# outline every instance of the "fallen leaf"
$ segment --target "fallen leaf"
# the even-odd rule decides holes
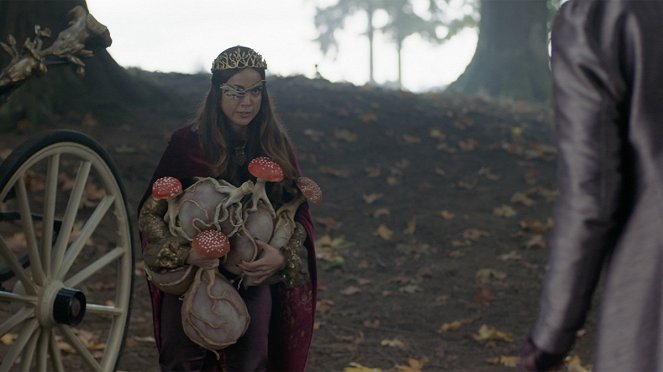
[[[423,292],[423,289],[419,286],[415,284],[411,284],[399,288],[399,292],[408,293],[408,294],[412,294],[420,292]]]
[[[322,137],[324,137],[324,132],[319,130],[311,129],[304,129],[304,134],[309,137],[312,141],[317,142],[319,142]]]
[[[501,206],[493,209],[493,214],[497,216],[509,218],[517,215],[517,212],[511,206],[507,205],[503,205]]]
[[[514,194],[510,200],[513,203],[518,203],[522,204],[526,206],[531,206],[535,204],[535,201],[527,196],[527,195],[521,192],[518,192]]]
[[[144,336],[142,337],[134,337],[133,339],[138,342],[150,343],[154,343],[156,342],[154,337],[152,336]]]
[[[381,172],[380,168],[378,167],[367,167],[365,170],[367,174],[367,178],[368,177],[372,178],[380,176]]]
[[[449,144],[445,143],[441,143],[437,145],[436,148],[438,150],[444,151],[451,154],[456,153],[457,150],[451,147]]]
[[[499,365],[507,367],[517,367],[520,360],[521,359],[517,356],[500,356],[496,357],[487,359],[487,362],[492,365]]]
[[[456,331],[461,328],[462,324],[462,322],[456,320],[450,323],[446,323],[442,324],[438,330],[438,333],[440,333]]]
[[[351,143],[356,142],[358,138],[357,134],[348,130],[340,129],[342,130],[335,130],[334,133],[334,137],[337,139],[345,141],[349,143]]]
[[[382,372],[382,370],[378,368],[371,368],[367,367],[355,362],[351,362],[348,367],[343,368],[343,372]]]
[[[546,241],[543,235],[537,234],[538,235],[534,235],[530,238],[524,243],[524,247],[528,249],[542,249],[546,248]]]
[[[450,220],[454,218],[455,216],[455,214],[447,210],[443,210],[438,213],[438,215],[441,217],[446,220]]]
[[[475,179],[462,179],[464,180],[459,180],[456,184],[457,187],[461,189],[470,190],[477,186],[478,181]]]
[[[87,127],[95,127],[98,123],[97,119],[96,119],[92,113],[88,112],[83,116],[83,117],[81,121],[81,125]]]
[[[488,284],[493,281],[496,280],[500,281],[505,279],[507,276],[507,274],[496,270],[491,268],[484,268],[478,270],[475,277],[479,283],[484,284]]]
[[[478,142],[475,139],[471,138],[464,141],[460,141],[458,142],[458,146],[464,151],[471,151],[475,150],[478,146]]]
[[[498,256],[498,259],[502,261],[518,260],[523,259],[517,251],[511,251],[511,252]]]
[[[389,240],[391,239],[393,235],[393,231],[383,224],[381,224],[373,234],[378,236],[384,240]]]
[[[398,339],[386,339],[381,341],[381,346],[385,346],[403,349],[405,348],[405,343],[402,341]]]
[[[361,292],[362,291],[359,287],[355,286],[350,286],[340,291],[341,294],[349,296],[354,295]]]
[[[390,214],[390,210],[387,208],[379,208],[372,212],[371,215],[373,218],[377,218],[388,215]]]
[[[332,175],[341,178],[346,178],[350,177],[350,172],[346,170],[340,170],[336,169],[326,166],[321,166],[320,168],[319,166],[319,171],[323,173]]]
[[[486,167],[482,167],[478,172],[478,174],[485,177],[490,180],[494,181],[498,181],[500,178],[500,176],[493,173],[491,169]]]
[[[334,305],[334,301],[326,299],[321,299],[316,302],[316,313],[323,314],[325,314],[329,312]]]
[[[522,127],[512,127],[511,130],[511,134],[514,139],[520,139],[522,136],[524,131]]]
[[[469,240],[476,241],[484,237],[489,237],[490,233],[486,231],[474,228],[470,228],[465,230],[464,230],[462,234],[463,238]]]
[[[567,372],[588,372],[592,369],[589,367],[584,367],[581,362],[581,358],[577,355],[572,355],[574,356],[567,356],[564,361],[564,363]]]
[[[11,154],[12,150],[12,149],[7,148],[3,148],[1,149],[0,150],[0,160],[4,160],[5,159]]]
[[[342,224],[342,223],[338,221],[331,217],[318,217],[320,218],[316,218],[316,221],[328,230],[335,230],[339,228]]]
[[[423,362],[416,359],[410,358],[407,365],[396,365],[396,370],[399,372],[421,372],[424,365],[424,363]]]
[[[543,222],[533,219],[526,219],[520,221],[520,226],[525,230],[538,234],[544,234],[548,232],[548,231],[552,229],[554,224],[552,219],[548,218],[545,222]]]
[[[360,119],[363,123],[367,124],[374,123],[378,122],[378,116],[373,112],[368,112],[360,115]]]
[[[483,286],[479,291],[475,297],[477,302],[483,304],[488,304],[494,301],[495,297],[490,287]]]
[[[479,342],[492,341],[499,341],[512,342],[513,338],[512,334],[504,332],[498,330],[494,327],[483,324],[480,328],[477,334],[472,337]]]
[[[363,194],[363,199],[366,204],[371,204],[380,199],[383,197],[383,194],[379,193],[372,193],[370,194]]]
[[[430,133],[430,137],[436,139],[440,140],[444,140],[446,139],[446,135],[441,130],[437,129],[431,129]]]
[[[5,345],[12,345],[15,341],[18,336],[17,334],[11,333],[6,333],[0,337],[0,343],[4,344]]]
[[[416,229],[416,218],[413,217],[410,221],[408,221],[404,230],[403,233],[407,235],[412,235],[415,233]]]
[[[392,176],[388,176],[386,180],[386,183],[391,186],[397,185],[400,183],[399,178]]]
[[[421,138],[419,137],[406,134],[405,134],[402,136],[404,141],[408,144],[418,144],[422,142]]]

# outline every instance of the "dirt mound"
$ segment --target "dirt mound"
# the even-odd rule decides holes
[[[318,234],[319,300],[310,371],[339,371],[351,366],[390,370],[399,365],[409,371],[468,370],[507,370],[535,316],[546,257],[545,235],[552,225],[551,212],[556,193],[554,181],[556,163],[550,110],[520,103],[500,104],[477,97],[470,98],[444,94],[418,94],[294,77],[269,77],[268,83],[276,108],[295,145],[304,174],[318,182],[324,191],[324,204],[311,207]],[[186,123],[207,91],[208,75],[158,74],[132,71],[178,96],[178,107],[137,109],[130,119],[112,123],[91,113],[83,122],[84,113],[61,126],[87,132],[107,148],[119,166],[133,209],[143,192],[172,130]],[[157,371],[148,296],[141,270],[137,272],[132,319],[121,369]],[[577,349],[583,361],[588,361],[589,337],[579,339]],[[1,137],[0,146],[9,149],[24,136],[14,134]]]

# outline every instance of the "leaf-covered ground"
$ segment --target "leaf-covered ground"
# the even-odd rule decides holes
[[[554,134],[549,109],[517,103],[500,104],[479,98],[466,98],[444,94],[421,95],[293,77],[270,79],[270,89],[278,112],[294,142],[304,174],[316,180],[324,190],[324,204],[312,208],[318,234],[319,297],[316,327],[309,365],[309,371],[488,371],[513,370],[518,349],[534,318],[547,255],[546,234],[552,226],[552,206],[556,196]],[[75,113],[62,126],[88,132],[109,150],[119,167],[134,210],[171,132],[192,116],[208,87],[205,75],[144,74],[177,97],[178,104],[161,109],[137,110],[131,119],[116,123],[96,114]],[[120,369],[131,371],[158,371],[156,350],[153,343],[149,299],[138,256],[131,324]],[[588,367],[592,338],[590,317],[589,332],[579,335],[570,368]],[[29,134],[2,135],[0,148],[9,149]]]

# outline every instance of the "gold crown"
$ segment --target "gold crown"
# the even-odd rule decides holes
[[[247,68],[252,68],[267,69],[267,65],[263,57],[252,49],[238,46],[239,47],[230,48],[224,51],[213,61],[212,72],[220,70]]]

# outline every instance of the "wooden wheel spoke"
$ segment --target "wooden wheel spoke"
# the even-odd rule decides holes
[[[28,319],[34,316],[34,308],[24,307],[0,324],[0,335],[4,335],[12,329]]]
[[[37,343],[40,338],[42,333],[41,328],[37,328],[37,329],[34,333],[30,335],[29,340],[26,345],[21,354],[21,362],[20,371],[31,371],[30,367],[33,361],[36,349],[37,349]]]
[[[65,276],[84,247],[86,242],[92,235],[107,212],[114,202],[114,196],[106,195],[97,206],[95,210],[86,222],[79,235],[66,252],[62,265],[58,271],[57,278],[61,279]]]
[[[48,346],[49,350],[49,354],[51,357],[51,363],[53,366],[55,371],[60,372],[64,372],[64,365],[62,359],[61,353],[57,344],[57,341],[54,332],[50,331],[49,344]]]
[[[43,329],[41,330],[39,339],[37,351],[37,371],[47,371],[47,364],[48,348],[51,330]]]
[[[30,261],[30,267],[34,280],[37,284],[42,285],[45,283],[45,277],[41,259],[37,245],[36,235],[28,198],[29,198],[24,178],[20,177],[15,184],[16,196],[18,202],[20,215],[27,246],[27,251]]]
[[[60,330],[67,341],[77,352],[90,367],[95,371],[101,370],[101,366],[83,343],[73,332],[70,327],[66,326],[59,325],[58,328]]]
[[[86,313],[90,314],[109,315],[116,317],[120,316],[124,313],[122,309],[115,306],[100,305],[87,303],[86,306]]]
[[[15,255],[10,249],[3,237],[0,234],[0,255],[5,261],[9,266],[16,276],[23,284],[27,293],[32,295],[36,295],[36,289],[35,285],[28,275],[26,270],[22,266]]]
[[[52,244],[55,218],[55,209],[57,197],[57,191],[59,171],[60,154],[58,153],[48,158],[48,164],[46,180],[45,199],[43,222],[43,237],[41,250],[42,260],[44,267],[46,277],[50,277],[52,270],[51,253],[53,248]]]
[[[75,274],[75,275],[64,281],[65,286],[72,288],[74,288],[78,286],[87,279],[102,269],[109,264],[126,254],[126,249],[122,247],[117,247],[95,261],[91,263],[87,267]]]
[[[39,326],[37,319],[31,319],[25,327],[22,328],[20,332],[18,337],[9,349],[9,350],[4,356],[2,362],[0,366],[0,371],[7,371],[12,370],[12,366],[16,361],[19,356],[26,346],[32,335]]]
[[[80,165],[64,214],[63,222],[55,245],[53,261],[53,267],[59,267],[59,265],[63,259],[67,245],[70,239],[74,224],[88,177],[91,169],[91,161],[84,161]]]

